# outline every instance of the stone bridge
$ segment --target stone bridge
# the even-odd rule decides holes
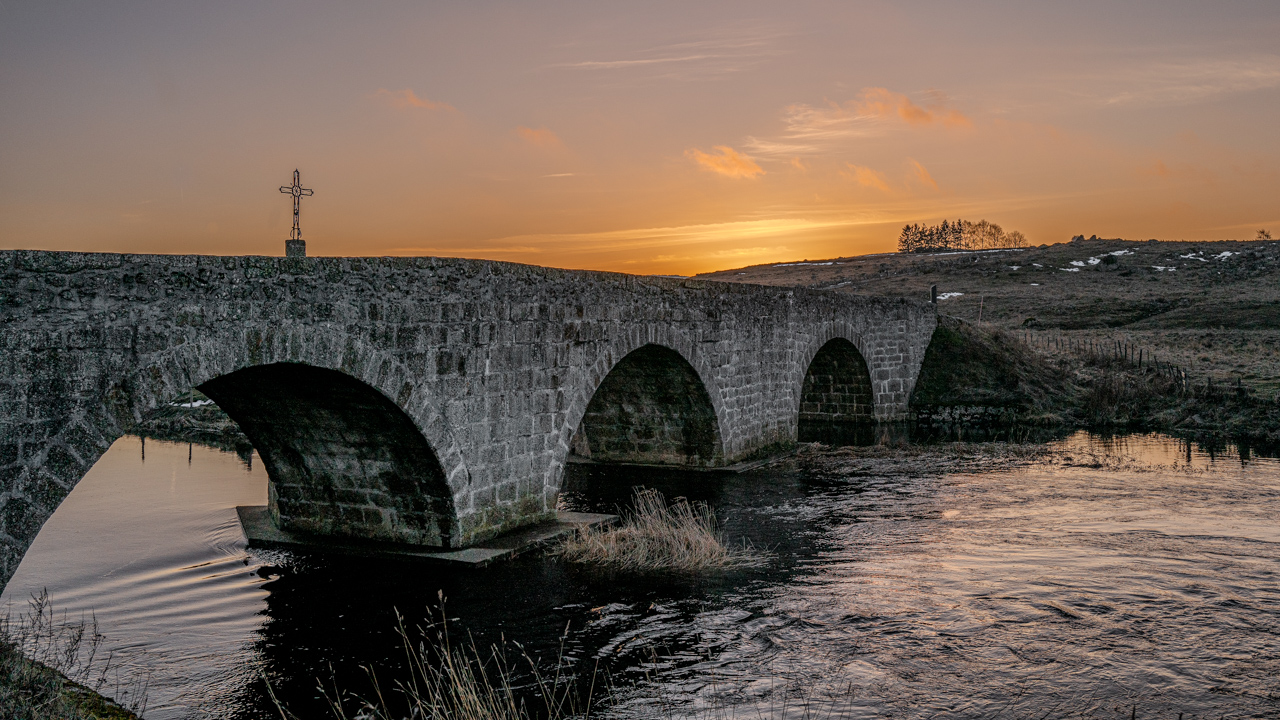
[[[554,514],[565,464],[572,454],[606,462],[722,466],[787,447],[810,424],[901,420],[937,319],[931,304],[805,290],[437,258],[297,258],[133,255],[0,250],[0,588],[8,580],[42,524],[111,443],[193,386],[217,402],[251,439],[269,473],[269,512],[282,529],[441,547],[464,547]]]

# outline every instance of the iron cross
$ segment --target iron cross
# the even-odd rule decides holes
[[[300,199],[304,196],[312,196],[315,192],[311,189],[306,189],[301,187],[299,170],[295,169],[293,176],[293,182],[291,186],[281,186],[279,189],[281,193],[291,194],[293,199],[293,226],[291,232],[290,239],[297,240],[302,240],[302,235],[299,224],[299,219]]]

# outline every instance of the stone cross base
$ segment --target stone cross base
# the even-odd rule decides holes
[[[306,248],[305,241],[301,239],[291,239],[285,241],[285,245],[286,257],[306,257]]]

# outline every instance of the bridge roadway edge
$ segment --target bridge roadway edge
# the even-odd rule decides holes
[[[573,434],[595,390],[615,363],[647,342],[669,346],[688,361],[709,393],[719,427],[726,464],[779,442],[795,441],[801,386],[808,364],[826,341],[843,336],[855,345],[869,366],[877,420],[902,419],[937,318],[928,302],[837,294],[815,290],[548,268],[493,261],[441,258],[303,258],[117,254],[0,250],[0,586],[7,581],[41,526],[107,447],[155,408],[194,386],[247,367],[282,362],[304,363],[348,374],[376,390],[404,411],[437,455],[458,517],[454,545],[468,546],[552,515]],[[377,491],[362,489],[366,500],[376,505]]]

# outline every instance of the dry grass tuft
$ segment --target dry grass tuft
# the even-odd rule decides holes
[[[328,688],[322,683],[316,688],[327,701],[335,720],[410,720],[432,718],[443,720],[589,720],[597,702],[596,674],[593,670],[585,698],[581,695],[578,680],[565,664],[563,643],[569,630],[562,639],[561,654],[552,674],[544,674],[537,662],[515,643],[521,662],[513,662],[508,653],[508,643],[494,644],[485,653],[472,640],[461,646],[452,643],[444,610],[444,598],[440,595],[440,620],[424,628],[418,627],[416,641],[397,614],[399,632],[410,675],[385,691],[372,668],[364,667],[373,688],[370,694],[356,697],[338,687],[335,680]],[[283,720],[300,720],[277,699],[268,680],[267,689]],[[530,692],[541,702],[530,708],[523,697]],[[527,664],[527,676],[517,678],[517,666]]]
[[[585,530],[562,546],[560,555],[572,562],[594,564],[627,571],[671,571],[685,573],[759,565],[764,558],[748,547],[734,548],[727,545],[718,530],[714,513],[707,505],[680,498],[669,504],[659,492],[651,489],[636,490],[633,509],[625,515],[620,527]]]
[[[104,639],[94,618],[76,622],[56,616],[49,603],[47,592],[31,597],[27,613],[16,618],[8,614],[0,618],[0,717],[16,720],[134,720],[145,710],[149,676],[132,674],[123,676],[110,655],[104,658],[98,654]],[[126,704],[121,705],[102,697],[98,692],[109,692]]]

